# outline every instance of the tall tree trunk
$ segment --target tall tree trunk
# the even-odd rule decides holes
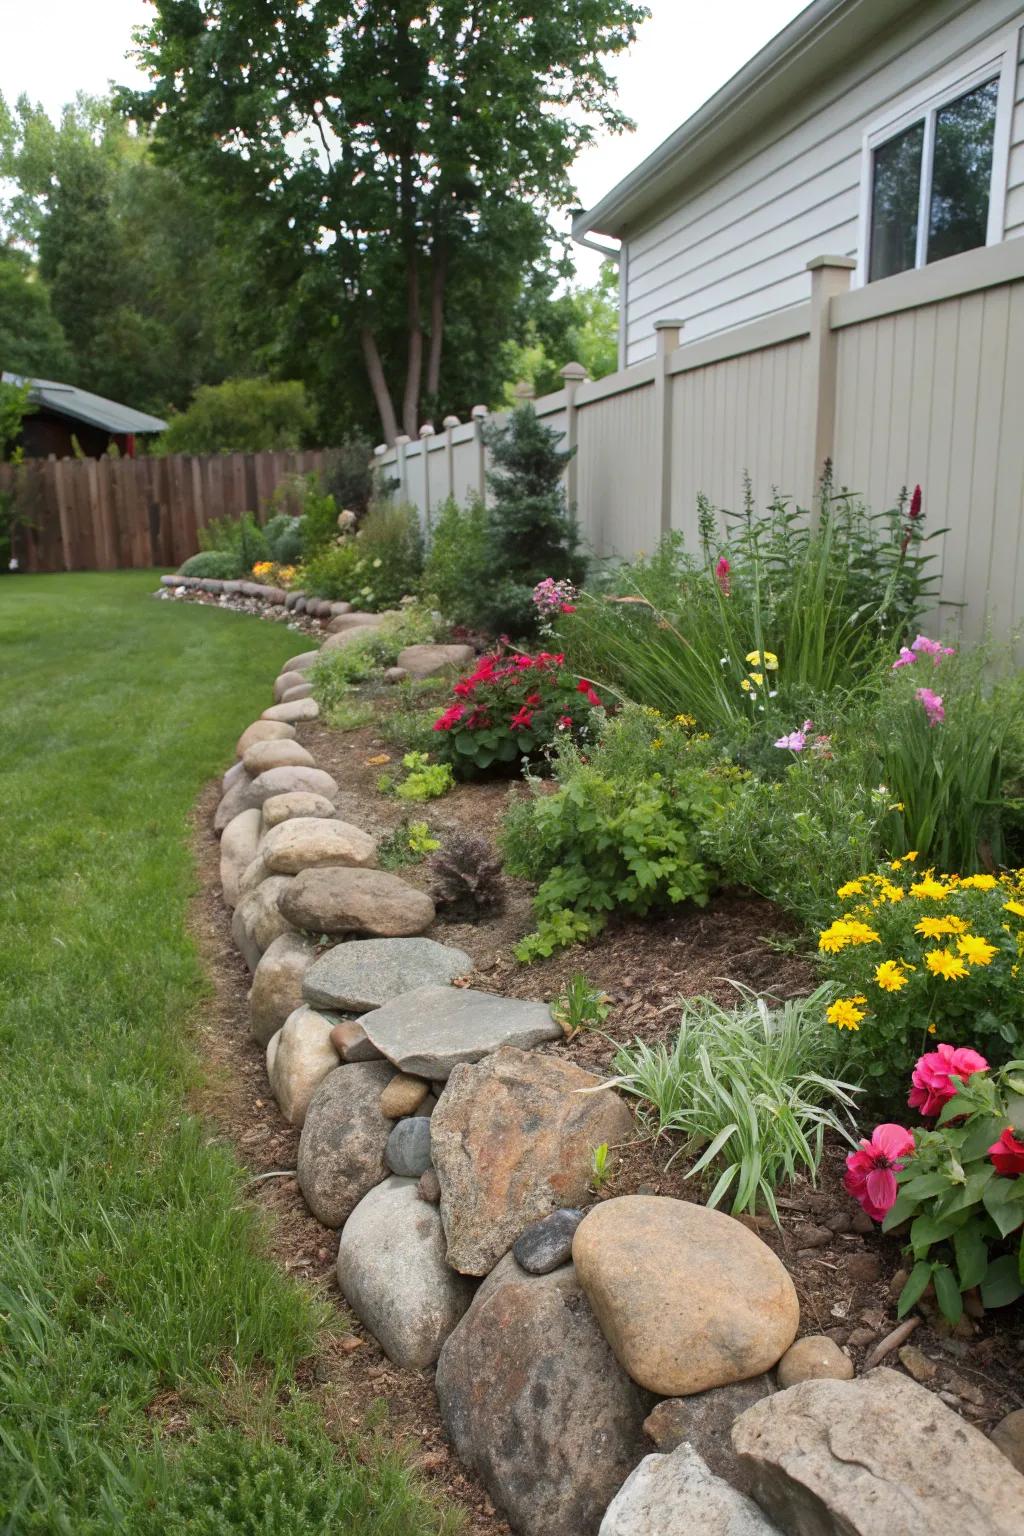
[[[360,330],[360,338],[366,370],[379,415],[385,441],[392,446],[399,434],[397,418],[386,379],[375,334],[369,325],[363,325]]]
[[[431,292],[430,341],[427,370],[426,391],[431,401],[435,401],[439,394],[445,318],[445,293],[448,259],[448,247],[445,237],[439,237],[435,245]]]
[[[414,247],[407,251],[407,321],[408,343],[406,378],[403,402],[403,430],[412,439],[417,438],[419,430],[418,412],[422,379],[423,355],[423,335],[420,310],[419,275],[417,252]]]

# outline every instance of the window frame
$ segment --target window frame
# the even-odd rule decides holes
[[[959,62],[954,68],[933,79],[916,92],[891,105],[884,115],[872,121],[862,137],[857,263],[852,285],[858,287],[867,285],[869,277],[875,150],[916,123],[923,121],[922,170],[918,204],[915,261],[909,272],[926,267],[937,112],[987,81],[997,79],[998,89],[985,246],[1000,243],[1004,237],[1006,188],[1020,46],[1021,29],[1018,25],[992,39],[988,47]]]

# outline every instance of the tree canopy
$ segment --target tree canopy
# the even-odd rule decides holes
[[[138,33],[139,53],[153,80],[152,89],[123,97],[127,110],[154,127],[156,150],[235,210],[253,209],[267,233],[262,270],[291,298],[293,339],[314,325],[337,341],[336,354],[322,365],[351,370],[357,348],[387,438],[418,432],[422,410],[468,409],[482,385],[466,388],[459,375],[459,324],[472,328],[474,362],[509,336],[508,305],[515,306],[525,275],[550,269],[550,211],[572,203],[571,163],[598,127],[617,130],[629,125],[616,107],[606,61],[630,44],[647,9],[628,0],[575,0],[543,7],[517,0],[313,0],[292,8],[268,7],[263,0],[154,0],[154,20]]]

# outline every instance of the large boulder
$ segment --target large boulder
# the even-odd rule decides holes
[[[600,1086],[601,1079],[562,1059],[506,1047],[475,1066],[455,1066],[430,1121],[432,1153],[441,1188],[441,1212],[448,1241],[448,1263],[465,1274],[485,1275],[509,1249],[527,1226],[557,1208],[578,1206],[586,1199],[594,1149],[604,1143],[620,1144],[633,1134],[632,1115],[614,1092],[586,1092]],[[385,1050],[367,1015],[362,1022],[372,1040]]]
[[[261,831],[261,812],[257,809],[249,809],[238,814],[224,828],[220,845],[220,878],[225,904],[232,909],[237,905],[239,898],[239,882],[243,873],[256,854]]]
[[[282,702],[286,693],[292,688],[306,683],[306,672],[294,671],[283,671],[275,680],[273,692],[275,704]]]
[[[503,997],[470,989],[432,985],[407,992],[364,1017],[363,1026],[378,1049],[404,1071],[436,1081],[447,1078],[456,1065],[474,1063],[506,1045],[526,1049],[563,1037],[561,1029],[552,1019],[548,1005]]]
[[[684,1396],[761,1374],[772,1367],[793,1341],[799,1324],[799,1305],[792,1279],[772,1250],[743,1224],[720,1212],[695,1203],[659,1196],[627,1196],[603,1202],[590,1211],[573,1238],[573,1258],[584,1290],[619,1361],[636,1381],[663,1396]]]
[[[311,792],[322,796],[334,803],[338,792],[337,782],[326,771],[306,766],[284,766],[266,770],[253,780],[249,792],[251,804],[261,806],[269,798],[282,794],[297,792]]]
[[[328,634],[334,635],[360,629],[374,629],[379,627],[383,618],[383,614],[362,612],[350,609],[346,613],[334,615],[328,626]],[[327,649],[327,642],[322,649]]]
[[[278,902],[281,894],[288,884],[290,877],[274,876],[263,880],[251,891],[242,896],[235,909],[232,920],[232,938],[251,971],[255,971],[265,950],[281,935],[294,932],[280,912]]]
[[[599,1529],[599,1536],[684,1536],[687,1532],[707,1536],[772,1536],[777,1530],[750,1499],[715,1474],[691,1446],[685,1443],[668,1455],[648,1455],[627,1479],[610,1504]]]
[[[253,743],[243,755],[242,764],[252,779],[273,768],[297,766],[314,767],[315,762],[311,753],[295,740],[273,740]]]
[[[689,1443],[700,1455],[714,1474],[747,1494],[751,1491],[749,1474],[732,1448],[731,1429],[736,1420],[750,1407],[776,1390],[770,1372],[758,1376],[684,1397],[664,1399],[658,1403],[644,1425],[645,1432],[660,1452],[671,1452],[684,1442]]]
[[[269,874],[298,875],[302,870],[339,866],[369,867],[377,863],[377,844],[373,838],[352,824],[336,818],[300,818],[289,819],[267,831],[260,846],[260,852]]]
[[[265,720],[278,721],[291,724],[313,721],[319,717],[319,706],[313,698],[305,698],[276,704],[263,711],[261,718]]]
[[[340,867],[303,868],[283,899],[282,911],[293,926],[318,933],[335,934],[362,933],[382,938],[420,934],[433,920],[435,911],[432,899],[395,875],[370,868]],[[267,836],[272,837],[299,823],[287,823]]]
[[[350,1215],[340,1237],[337,1262],[337,1277],[340,1290],[359,1320],[367,1327],[393,1362],[408,1369],[422,1369],[436,1362],[442,1346],[471,1303],[474,1285],[446,1265],[444,1235],[437,1209],[418,1198],[415,1179],[389,1177],[366,1194]]]
[[[292,1125],[302,1127],[314,1092],[328,1072],[339,1068],[339,1058],[330,1037],[335,1021],[318,1014],[303,1004],[289,1015],[278,1035],[278,1047],[269,1077],[272,1091],[284,1118]]]
[[[282,667],[282,674],[292,672],[307,673],[314,665],[318,659],[320,654],[318,649],[311,649],[289,658]]]
[[[439,676],[448,671],[466,667],[474,660],[475,652],[471,646],[463,644],[415,644],[404,648],[398,655],[397,666],[414,678],[423,679]]]
[[[444,985],[472,970],[472,960],[465,951],[420,936],[388,939],[369,939],[335,946],[314,963],[305,977],[306,997],[313,1005],[360,1013],[379,1008],[402,994],[426,985]]]
[[[749,1473],[755,1499],[789,1536],[919,1536],[1019,1536],[1024,1529],[1024,1479],[981,1432],[944,1405],[938,1396],[899,1372],[880,1368],[852,1381],[808,1380],[755,1404],[733,1425],[733,1446]]]
[[[442,1348],[435,1377],[442,1419],[460,1460],[479,1476],[489,1495],[520,1536],[595,1536],[608,1502],[645,1451],[641,1423],[652,1401],[618,1366],[569,1265],[541,1277],[524,1275],[509,1254],[481,1285],[471,1307]]]
[[[387,1176],[385,1153],[392,1124],[379,1110],[380,1093],[394,1071],[386,1062],[366,1062],[339,1066],[322,1079],[308,1106],[299,1146],[296,1176],[311,1212],[327,1227],[341,1227],[364,1196]]]
[[[280,740],[293,740],[296,734],[294,726],[285,723],[259,719],[244,730],[236,743],[236,757],[242,759],[249,747],[259,741]]]
[[[262,956],[256,967],[249,995],[250,1030],[257,1042],[265,1046],[270,1038],[302,1003],[301,983],[303,975],[315,953],[315,947],[311,941],[296,933],[285,933],[274,939]]]
[[[332,802],[322,795],[307,791],[295,791],[272,796],[262,803],[263,829],[268,830],[286,821],[297,818],[329,819],[336,816],[336,809]]]

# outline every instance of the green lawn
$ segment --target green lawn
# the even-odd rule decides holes
[[[205,984],[184,924],[195,877],[187,847],[188,813],[204,781],[225,769],[238,733],[264,707],[279,662],[303,645],[288,630],[211,608],[151,600],[155,575],[134,572],[0,579],[0,1443],[0,1534],[107,1536],[111,1532],[273,1536],[417,1536],[456,1529],[421,1497],[395,1457],[332,1444],[313,1403],[291,1388],[297,1362],[313,1353],[324,1320],[300,1289],[261,1255],[258,1220],[245,1202],[241,1169],[183,1109],[199,1068],[188,1026]],[[190,1428],[169,1439],[148,1407],[170,1390],[181,1393]]]

